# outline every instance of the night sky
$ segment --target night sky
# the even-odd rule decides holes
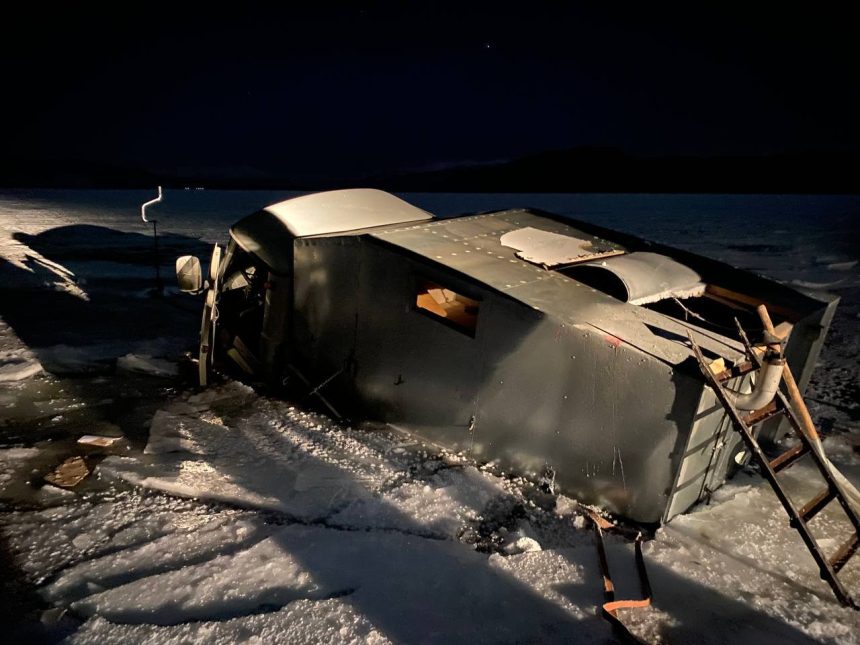
[[[77,7],[39,8],[27,13],[5,13],[2,41],[4,161],[79,160],[143,167],[153,170],[202,169],[226,175],[253,176],[259,168],[296,173],[340,175],[439,168],[454,164],[500,160],[553,149],[603,145],[639,155],[754,155],[811,150],[856,153],[860,147],[856,24],[843,14],[775,6],[769,11],[719,6],[709,11],[630,9],[616,3],[557,3],[522,3],[514,10],[491,4],[454,5],[363,3],[309,3],[295,7],[250,6],[225,11],[204,6],[194,13],[148,3],[129,14]]]

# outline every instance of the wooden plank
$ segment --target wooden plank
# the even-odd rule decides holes
[[[748,305],[754,308],[766,304],[769,310],[793,322],[799,321],[802,317],[800,313],[794,310],[765,302],[760,299],[715,285],[709,284],[706,289],[706,293],[723,298]]]

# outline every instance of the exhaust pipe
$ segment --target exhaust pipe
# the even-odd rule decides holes
[[[162,192],[162,188],[159,184],[158,189],[158,197],[148,201],[141,205],[141,217],[144,223],[148,223],[152,224],[153,232],[153,241],[154,245],[153,252],[153,260],[155,271],[155,286],[154,295],[163,295],[164,287],[160,274],[160,269],[157,226],[157,219],[147,219],[146,212],[147,207],[155,204],[161,202],[163,197]]]
[[[762,366],[757,375],[757,379],[753,391],[747,394],[732,394],[734,406],[740,410],[749,411],[760,409],[772,401],[776,394],[781,380],[785,363],[785,359],[777,352],[768,349],[762,361]]]

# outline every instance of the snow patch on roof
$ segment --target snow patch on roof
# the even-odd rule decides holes
[[[290,199],[268,206],[264,210],[278,218],[294,236],[299,237],[339,233],[381,226],[433,219],[433,215],[389,193],[374,189],[349,189],[323,192]]]
[[[517,250],[517,257],[541,266],[552,267],[621,254],[625,252],[620,246],[590,236],[583,238],[555,233],[531,227],[525,227],[503,234],[499,240],[502,245]]]

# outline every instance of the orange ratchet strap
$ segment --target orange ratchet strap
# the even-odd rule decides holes
[[[632,634],[621,621],[617,614],[617,610],[624,609],[643,608],[651,605],[652,593],[645,565],[641,546],[643,539],[641,532],[635,532],[617,526],[601,516],[592,509],[584,506],[580,506],[592,523],[594,528],[599,561],[603,578],[604,592],[604,602],[601,609],[602,616],[611,623],[613,627],[620,636],[629,642],[642,643],[642,641]],[[611,577],[603,537],[604,531],[613,531],[634,539],[635,549],[635,557],[642,598],[619,600],[615,599],[615,589]]]

